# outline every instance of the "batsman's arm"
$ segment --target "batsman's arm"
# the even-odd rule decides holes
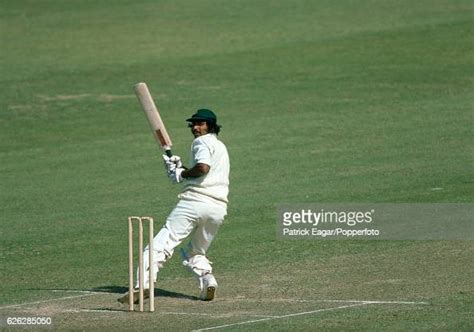
[[[207,174],[210,170],[210,166],[206,164],[202,163],[197,163],[195,166],[189,169],[185,169],[180,175],[184,178],[195,178],[200,177]]]

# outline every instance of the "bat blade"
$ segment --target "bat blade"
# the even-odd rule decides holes
[[[171,152],[172,143],[162,120],[159,112],[153,100],[146,83],[141,82],[134,85],[134,90],[140,104],[147,117],[150,127],[157,142],[162,148],[169,157],[173,156]]]

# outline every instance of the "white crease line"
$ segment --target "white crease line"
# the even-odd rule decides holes
[[[378,304],[414,304],[412,305],[420,304],[425,305],[430,304],[426,302],[408,301],[399,301],[367,300],[310,300],[288,299],[280,299],[278,300],[262,300],[264,301],[275,302],[273,301],[292,302],[298,302],[307,303],[316,302],[339,303],[357,303]]]
[[[196,313],[178,312],[157,312],[160,314],[178,315],[189,315],[206,316],[213,316],[212,314],[202,313]]]
[[[415,305],[417,304],[426,305],[430,303],[424,302],[400,301],[383,301],[361,300],[310,300],[288,299],[264,300],[251,299],[241,298],[238,299],[231,299],[234,301],[236,300],[249,301],[276,302],[274,301],[291,302],[317,302],[340,303],[349,303],[372,304],[411,304]],[[82,295],[71,296],[46,300],[37,301],[11,305],[1,306],[0,310],[25,306],[29,305],[33,305],[51,302],[77,298],[95,295],[100,294],[108,294],[105,292],[85,291],[81,290],[62,290],[56,289],[50,291],[57,292],[65,292],[82,293]],[[269,316],[269,318],[274,318],[274,316]]]
[[[230,324],[228,324],[199,329],[197,330],[193,330],[193,332],[197,332],[211,330],[219,329],[227,327],[242,325],[255,323],[272,320],[299,316],[312,314],[326,311],[342,309],[359,306],[370,304],[370,303],[365,302],[363,303],[359,303],[347,305],[336,307],[321,309],[305,312],[296,313],[279,316],[276,316],[259,319]]]
[[[368,300],[366,301],[362,301],[368,304],[403,304],[416,305],[420,304],[421,305],[427,305],[430,303],[426,302],[421,302],[403,301],[372,301]],[[350,302],[357,302],[355,301],[347,301]]]
[[[237,316],[241,316],[256,317],[271,318],[278,318],[279,316],[270,315],[266,315],[250,314],[241,314]]]
[[[95,309],[65,309],[56,312],[61,313],[99,313],[114,314],[119,313],[117,314],[131,313],[127,310],[117,310]],[[197,316],[220,317],[224,317],[228,316],[224,314],[218,315],[206,313],[202,313],[180,312],[166,311],[160,312],[162,311],[156,311],[156,314],[169,315],[176,315]],[[265,315],[249,314],[233,315],[236,316],[257,317],[272,318],[279,317],[277,316]]]
[[[31,305],[33,305],[45,303],[65,300],[77,298],[91,296],[99,294],[104,294],[99,292],[95,292],[93,293],[88,293],[80,295],[71,296],[46,300],[37,301],[33,302],[21,303],[22,304],[9,305],[0,307],[0,310],[5,309],[19,307]]]
[[[221,317],[225,317],[228,315],[224,314],[219,314],[199,313],[179,312],[156,312],[160,314],[179,315],[191,315],[202,316]],[[231,315],[236,316],[256,317],[270,318],[274,318],[279,316],[266,315],[250,314],[244,314],[246,313],[240,314],[234,314],[234,313]]]

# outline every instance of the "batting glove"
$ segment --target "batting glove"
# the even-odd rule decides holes
[[[182,168],[175,168],[174,170],[167,174],[173,183],[179,183],[183,181],[182,172],[186,169]]]
[[[165,155],[162,155],[164,163],[165,169],[168,175],[170,175],[176,168],[176,163],[172,162],[171,160],[172,156],[171,158]]]
[[[176,155],[173,155],[173,156],[169,158],[169,161],[175,164],[177,168],[182,168],[183,166],[181,159],[181,157]]]

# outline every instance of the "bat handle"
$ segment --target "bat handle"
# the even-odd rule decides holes
[[[165,149],[165,153],[168,157],[172,157],[173,155],[170,149],[166,150]]]

